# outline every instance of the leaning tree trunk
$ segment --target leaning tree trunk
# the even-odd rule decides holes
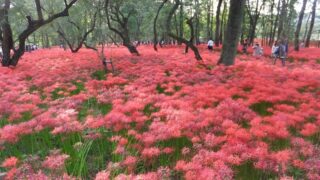
[[[130,39],[130,35],[128,26],[128,22],[130,17],[133,13],[135,11],[131,10],[126,17],[123,14],[119,5],[109,1],[110,0],[106,0],[104,9],[106,14],[107,24],[110,30],[117,34],[122,39],[123,43],[124,46],[128,49],[130,53],[135,55],[139,55],[139,53],[136,47],[131,43]],[[120,30],[112,26],[111,20],[116,21],[119,25]],[[114,5],[116,6],[111,6]]]
[[[221,25],[220,17],[221,7],[223,0],[219,0],[216,13],[216,22],[215,37],[215,46],[218,47],[219,47],[220,43],[220,27],[221,29],[220,23]]]
[[[246,0],[231,0],[230,3],[230,7],[229,12],[227,29],[225,35],[223,44],[222,53],[219,61],[218,64],[223,64],[227,66],[233,65],[235,61],[235,57],[237,52],[238,44],[241,32],[242,26],[242,20],[244,12],[245,4]]]
[[[195,56],[195,57],[198,61],[202,60],[202,58],[197,48],[193,43],[193,42],[190,42],[190,40],[185,40],[187,39],[178,36],[171,32],[171,21],[174,14],[179,7],[180,6],[182,5],[180,1],[181,0],[175,0],[175,2],[167,17],[166,24],[166,31],[169,36],[174,39],[181,42],[187,46],[194,52]],[[192,23],[192,18],[188,20],[187,23],[190,29],[191,33],[191,40],[193,41],[194,31]]]
[[[307,0],[303,0],[303,4],[300,12],[298,21],[297,26],[295,33],[294,48],[295,51],[299,51],[299,40],[300,42],[299,37],[300,33],[303,19],[304,18],[304,14],[307,2]]]
[[[137,49],[130,41],[124,40],[123,43],[124,46],[127,47],[127,48],[131,54],[134,54],[139,55],[139,51],[138,53]]]
[[[317,0],[314,0],[312,8],[312,17],[311,19],[309,31],[307,37],[305,46],[308,47],[310,46],[310,41],[312,34],[315,20],[316,14]]]

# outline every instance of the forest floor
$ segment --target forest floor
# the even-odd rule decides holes
[[[220,54],[219,50],[210,53],[203,45],[200,50],[204,60],[198,63],[194,58],[192,52],[183,55],[183,47],[166,47],[156,52],[149,46],[142,46],[138,48],[142,56],[131,56],[126,49],[121,47],[107,48],[106,55],[113,60],[115,71],[114,75],[105,73],[96,53],[90,50],[82,50],[76,54],[56,48],[40,50],[25,54],[16,68],[0,68],[0,159],[2,163],[0,171],[7,172],[7,178],[36,179],[68,179],[75,177],[86,179],[188,179],[192,180],[221,179],[320,179],[320,50],[315,48],[303,49],[299,52],[290,52],[286,67],[282,67],[279,60],[275,66],[269,57],[270,49],[265,49],[266,56],[258,59],[251,56],[239,54],[235,65],[231,67],[215,66]]]

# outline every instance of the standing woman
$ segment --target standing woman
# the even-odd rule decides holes
[[[212,51],[213,49],[214,42],[211,37],[208,42],[208,50]]]

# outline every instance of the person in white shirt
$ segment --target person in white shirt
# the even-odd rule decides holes
[[[208,48],[209,50],[213,50],[214,41],[210,38],[208,42]]]
[[[3,54],[2,47],[3,46],[0,46],[0,56],[1,58]]]
[[[277,58],[279,55],[279,46],[278,41],[275,41],[272,47],[272,56],[273,58]]]
[[[253,56],[254,56],[258,58],[262,56],[263,54],[263,50],[259,43],[257,41],[253,47],[254,52],[253,50]]]

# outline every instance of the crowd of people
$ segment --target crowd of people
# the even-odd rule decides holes
[[[288,40],[284,39],[283,40],[279,40],[275,41],[272,47],[271,57],[273,61],[273,64],[276,64],[277,60],[280,59],[282,63],[282,64],[284,67],[286,63],[285,63],[288,56],[289,47],[288,46]],[[263,47],[258,43],[260,42],[255,42],[252,47],[253,51],[253,53],[252,55],[258,59],[264,55],[264,51]],[[250,44],[247,38],[241,43],[242,45],[242,53],[244,54],[248,54],[248,49],[250,45]],[[209,51],[211,51],[213,50],[214,42],[211,37],[208,41],[207,46]],[[304,47],[304,43],[301,43],[300,46],[302,48]]]

